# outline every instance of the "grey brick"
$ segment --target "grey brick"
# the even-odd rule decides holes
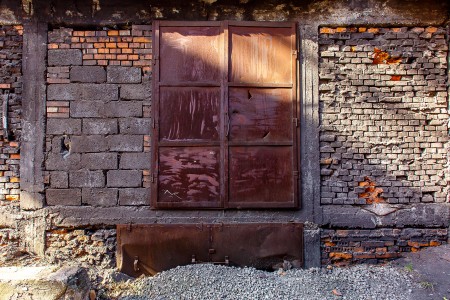
[[[136,67],[132,67],[112,66],[108,66],[107,69],[107,81],[110,83],[140,83],[142,75],[141,74],[141,69]]]
[[[141,152],[143,149],[143,136],[141,135],[112,135],[107,137],[109,147],[110,151],[131,152]]]
[[[49,153],[45,162],[46,170],[67,171],[72,170],[76,170],[80,169],[81,163],[81,155],[79,154],[74,153],[70,154],[67,158],[63,158],[62,154],[56,153]]]
[[[81,134],[81,119],[48,119],[47,122],[47,134],[55,135],[60,134]]]
[[[128,205],[132,206],[145,205],[150,205],[150,189],[144,188],[124,188],[119,190],[119,205]]]
[[[70,111],[70,116],[74,118],[114,118],[137,117],[142,117],[142,102],[133,101],[129,101],[125,102],[116,101],[105,103],[86,101],[76,101],[71,104]]]
[[[120,133],[129,134],[138,134],[149,135],[151,132],[151,119],[149,118],[126,118],[124,119],[120,119],[119,122],[119,127]]]
[[[149,169],[150,167],[150,157],[149,153],[124,153],[121,155],[120,164],[120,169]]]
[[[56,205],[73,206],[77,206],[81,205],[81,190],[79,189],[47,189],[46,192],[46,199],[47,205],[52,205],[50,206]]]
[[[55,188],[68,188],[68,174],[67,172],[59,171],[52,171],[54,172],[50,172],[50,187]]]
[[[90,206],[108,207],[117,205],[117,198],[118,190],[114,188],[82,188],[82,203],[85,204],[92,205]]]
[[[76,153],[102,152],[106,152],[109,148],[108,147],[108,142],[105,136],[99,135],[85,135],[81,136],[71,136],[71,152]]]
[[[110,187],[141,187],[142,183],[142,171],[134,170],[112,170],[107,172],[107,186]]]
[[[121,85],[120,92],[120,97],[121,99],[130,100],[151,100],[152,93],[151,84],[148,82],[141,84],[125,84]]]
[[[80,83],[73,83],[69,84],[50,84],[47,89],[47,96],[48,100],[66,100],[64,101],[83,100],[91,101],[94,100],[103,101],[118,100],[118,85],[112,84],[102,84]]]
[[[56,66],[77,65],[82,65],[82,54],[81,50],[77,49],[56,49],[52,50],[48,50],[48,65],[51,66]]]
[[[103,187],[105,184],[105,180],[104,175],[102,171],[92,171],[83,170],[79,171],[69,172],[69,185],[71,188],[76,187],[90,188],[95,187]]]
[[[84,134],[117,134],[118,130],[117,129],[117,120],[115,119],[84,119],[83,121],[83,125],[82,129]]]
[[[117,153],[85,153],[87,154],[82,154],[82,158],[81,162],[83,168],[91,170],[98,170],[117,169],[118,164]]]
[[[75,66],[71,68],[70,73],[70,80],[71,82],[94,83],[102,83],[106,82],[106,72],[104,68],[105,67],[97,66]]]

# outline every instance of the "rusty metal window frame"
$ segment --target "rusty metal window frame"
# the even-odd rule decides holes
[[[153,129],[151,141],[151,174],[152,184],[151,201],[152,209],[224,209],[292,208],[296,209],[300,208],[300,160],[299,156],[300,144],[300,109],[298,75],[298,36],[296,22],[256,22],[224,21],[220,22],[210,21],[189,22],[181,21],[154,21],[153,26],[153,94],[152,125]],[[236,144],[229,141],[230,120],[228,115],[229,103],[229,89],[236,87],[276,89],[286,88],[291,89],[292,105],[292,141],[288,143],[270,143],[265,146],[288,146],[292,148],[292,177],[291,175],[293,193],[292,201],[280,202],[250,202],[252,203],[230,201],[230,178],[229,147]],[[183,147],[183,144],[189,147],[214,146],[220,146],[219,165],[220,182],[219,186],[220,192],[219,201],[185,202],[158,202],[159,151],[161,146]],[[231,47],[230,42],[231,38],[230,27],[251,28],[289,28],[291,32],[291,68],[292,72],[291,83],[270,83],[236,83],[229,80],[231,54]],[[195,142],[188,143],[181,143],[173,142],[169,143],[160,141],[160,91],[161,87],[193,87],[220,88],[219,129],[219,138],[218,142],[199,143]],[[203,81],[199,82],[181,82],[161,81],[160,74],[161,74],[160,57],[165,53],[160,53],[161,31],[165,27],[176,27],[185,28],[194,27],[217,28],[220,32],[220,39],[222,39],[223,57],[219,67],[222,71],[220,75],[220,82]],[[251,143],[240,143],[244,146],[256,145]]]

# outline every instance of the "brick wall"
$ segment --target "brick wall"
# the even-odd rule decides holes
[[[149,205],[149,176],[150,158],[149,149],[151,89],[151,26],[133,26],[129,29],[85,31],[63,28],[50,31],[48,37],[47,100],[46,159],[47,180],[46,200],[48,205],[81,205],[104,206],[129,205]]]
[[[448,120],[447,65],[448,46],[444,28],[429,27],[399,28],[334,28],[322,27],[319,36],[320,115],[321,119],[320,147],[321,163],[321,205],[360,206],[370,210],[370,206],[385,205],[393,212],[400,208],[422,203],[447,203]],[[429,229],[412,228],[406,229],[380,229],[368,230],[333,228],[322,233],[322,262],[374,261],[381,259],[396,257],[400,252],[416,250],[423,246],[433,246],[447,242],[447,232],[445,228]],[[354,227],[365,228],[362,223]]]
[[[0,130],[0,206],[17,203],[19,199],[19,167],[20,155],[19,144],[21,133],[21,106],[22,84],[22,72],[21,74],[22,61],[23,27],[19,25],[13,26],[0,26],[0,118],[3,118],[3,112],[5,107],[7,111],[8,128],[4,128],[3,123],[1,123]],[[8,106],[4,106],[6,100]]]
[[[343,204],[362,205],[380,202],[404,204],[422,202],[446,202],[447,190],[446,173],[448,132],[447,95],[446,80],[448,48],[444,28],[320,28],[320,106],[322,121],[320,139],[322,189],[321,194],[322,205]]]

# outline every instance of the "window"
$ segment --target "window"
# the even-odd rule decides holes
[[[296,69],[296,44],[295,25],[290,23],[232,22],[167,22],[154,23],[154,55],[155,67],[153,73],[154,86],[153,105],[154,129],[152,139],[152,170],[153,174],[152,205],[155,208],[298,208],[298,172],[299,168],[298,155],[299,132]]]

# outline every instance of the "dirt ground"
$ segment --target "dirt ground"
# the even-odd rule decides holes
[[[437,247],[430,247],[415,253],[408,253],[403,257],[392,262],[391,265],[401,268],[414,274],[415,281],[419,284],[419,288],[414,289],[412,295],[412,299],[423,300],[427,299],[450,300],[450,244]]]

